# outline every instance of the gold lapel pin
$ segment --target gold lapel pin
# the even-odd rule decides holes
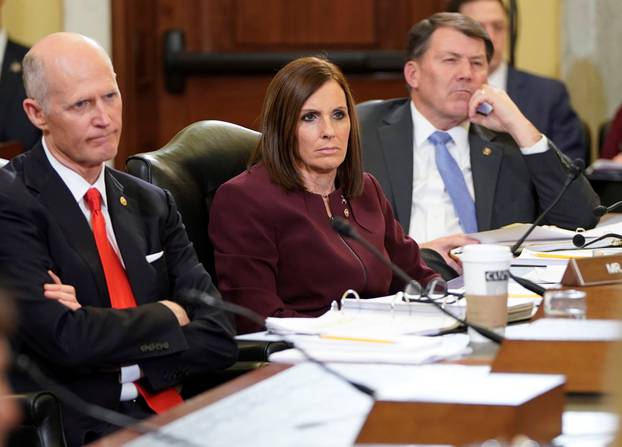
[[[488,148],[490,147],[485,147],[482,151],[483,155],[486,156],[490,156],[492,153],[492,149]]]
[[[125,197],[121,196],[119,200],[122,206],[127,206],[128,203]]]
[[[10,64],[9,69],[12,73],[20,73],[22,69],[21,65],[19,62],[15,61]]]

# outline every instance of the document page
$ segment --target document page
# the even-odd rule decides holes
[[[313,364],[303,364],[291,368],[164,426],[162,431],[192,445],[215,447],[244,446],[284,446],[352,446],[373,403],[371,398]],[[171,445],[171,440],[150,433],[126,445],[133,447],[162,447]]]

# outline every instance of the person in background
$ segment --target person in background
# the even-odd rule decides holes
[[[340,70],[326,59],[307,57],[291,62],[279,71],[270,83],[263,103],[261,125],[262,135],[246,171],[222,185],[217,192],[210,213],[209,234],[214,246],[218,284],[224,298],[255,311],[266,317],[313,317],[323,314],[348,289],[354,289],[363,297],[383,296],[403,289],[405,284],[358,242],[343,238],[332,229],[331,220],[338,217],[347,220],[361,235],[424,286],[438,276],[422,262],[417,243],[404,234],[376,180],[362,171],[360,141],[356,112],[348,84]],[[238,319],[238,328],[241,333],[260,329],[257,325]]]
[[[26,98],[22,80],[22,60],[29,48],[23,46],[8,38],[6,31],[0,27],[0,142],[16,141],[21,143],[23,149],[28,150],[37,142],[41,135],[41,131],[32,124],[23,110],[22,102]],[[4,0],[0,0],[0,19],[1,19]]]
[[[117,153],[122,126],[122,102],[112,63],[103,49],[91,39],[75,33],[54,33],[38,41],[24,58],[24,78],[28,97],[23,105],[31,121],[42,130],[43,139],[29,151],[16,157],[4,169],[15,175],[19,187],[0,201],[0,270],[12,287],[20,316],[15,337],[18,352],[33,359],[49,377],[90,402],[139,418],[165,412],[181,403],[184,383],[205,373],[226,368],[236,361],[237,352],[232,321],[218,308],[203,303],[195,294],[208,294],[219,300],[219,293],[196,256],[171,195],[164,190],[106,165]],[[69,445],[83,445],[118,428],[94,419],[65,405],[62,412]],[[40,388],[22,373],[12,376],[15,390],[21,392]]]
[[[617,111],[612,121],[604,141],[603,146],[600,151],[599,158],[610,159],[615,162],[622,163],[622,106]]]
[[[449,0],[447,12],[458,12],[477,20],[487,32],[494,44],[494,52],[488,68],[488,85],[505,90],[524,115],[564,153],[571,159],[582,159],[587,165],[589,161],[583,124],[571,105],[566,86],[558,80],[535,75],[509,66],[504,58],[507,45],[509,27],[508,12],[502,0]]]
[[[373,102],[359,106],[364,167],[377,178],[403,227],[411,237],[422,243],[424,257],[430,266],[446,275],[456,275],[447,269],[447,264],[457,270],[449,250],[472,241],[463,235],[498,228],[516,222],[531,223],[553,200],[574,169],[569,159],[529,121],[504,91],[486,84],[489,62],[493,55],[493,45],[488,35],[478,22],[459,13],[438,13],[414,25],[408,36],[407,61],[404,66],[404,75],[410,91],[410,97]],[[570,229],[594,227],[598,220],[592,211],[600,202],[585,177],[580,174],[542,223]],[[485,103],[492,107],[488,116],[476,111]]]

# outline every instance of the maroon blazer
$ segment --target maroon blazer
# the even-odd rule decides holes
[[[612,159],[622,151],[622,105],[618,110],[611,124],[600,152],[600,158]]]
[[[332,301],[339,298],[347,289],[354,289],[363,297],[383,296],[403,289],[404,285],[391,271],[356,241],[344,239],[332,229],[321,196],[305,191],[287,191],[271,182],[264,166],[260,163],[219,187],[211,208],[209,234],[214,246],[216,269],[219,289],[225,299],[249,308],[264,316],[289,317],[318,316],[327,311]],[[347,201],[338,189],[329,196],[330,206],[333,216],[349,216],[349,222],[358,232],[414,278],[425,285],[432,278],[439,277],[422,261],[417,243],[405,235],[378,183],[370,174],[365,173],[363,194]],[[262,329],[253,323],[239,318],[238,332],[243,333]]]

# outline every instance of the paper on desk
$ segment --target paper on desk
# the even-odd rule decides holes
[[[538,241],[541,244],[553,245],[551,249],[568,248],[573,248],[572,238],[577,232],[550,225],[537,226],[525,241],[529,242]],[[512,244],[522,237],[531,224],[523,223],[515,223],[495,230],[483,231],[467,235],[483,243],[504,244]],[[622,217],[611,215],[607,215],[602,218],[600,222],[595,228],[580,232],[588,241],[608,233],[614,233],[621,234],[622,228]],[[607,246],[602,244],[598,244],[598,246]],[[531,242],[529,246],[534,245]]]
[[[506,338],[511,339],[552,340],[589,341],[595,341],[600,340],[609,341],[613,341],[622,339],[622,322],[615,320],[589,320],[567,319],[550,319],[544,318],[528,324],[513,326],[507,326],[505,334]]]
[[[412,314],[408,312],[397,311],[393,312],[375,312],[371,311],[355,312],[343,312],[332,309],[318,318],[278,318],[270,317],[266,319],[266,326],[269,331],[284,334],[301,334],[314,335],[339,333],[343,334],[348,333],[354,336],[361,334],[382,338],[408,334],[425,334],[436,333],[454,328],[458,325],[455,320],[445,315],[437,314]]]
[[[450,334],[445,336],[435,337],[428,337],[408,336],[403,339],[411,339],[410,343],[405,341],[393,344],[354,342],[337,341],[321,339],[314,337],[296,337],[294,343],[315,359],[325,362],[363,363],[384,364],[398,364],[403,365],[428,363],[470,352],[468,334]],[[306,357],[299,351],[294,348],[273,353],[269,358],[270,362],[287,363],[297,363],[306,361]]]
[[[313,364],[304,364],[293,367],[204,407],[164,426],[161,431],[193,445],[214,447],[243,446],[265,447],[316,446],[344,447],[353,445],[358,434],[373,403],[373,399],[357,390],[349,384],[330,374]],[[171,440],[151,433],[125,445],[132,447],[163,447],[172,445]]]

